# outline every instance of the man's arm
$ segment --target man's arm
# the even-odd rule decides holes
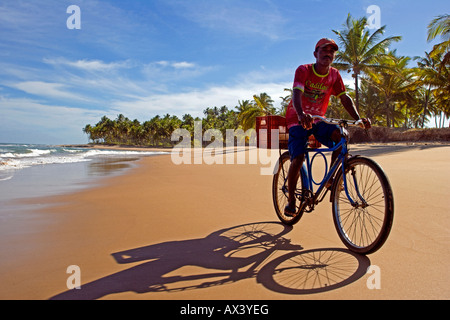
[[[343,94],[340,98],[342,104],[348,113],[356,120],[360,120],[360,116],[353,102],[353,99],[347,94]]]
[[[305,129],[311,129],[313,120],[309,114],[305,114],[302,108],[302,97],[303,93],[301,90],[294,88],[293,93],[293,104],[294,108],[296,111],[298,116],[299,122]]]
[[[371,123],[370,119],[362,118],[360,116],[353,102],[353,99],[347,94],[343,94],[340,98],[342,103],[344,107],[351,116],[356,120],[362,120],[365,128],[367,129],[371,128]]]

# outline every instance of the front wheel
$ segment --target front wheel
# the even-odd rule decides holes
[[[276,213],[279,218],[284,224],[292,226],[298,222],[301,218],[303,214],[303,210],[299,208],[302,197],[302,189],[297,187],[296,192],[297,203],[296,204],[297,214],[292,217],[285,215],[284,211],[285,207],[288,203],[288,184],[287,182],[288,172],[291,164],[289,152],[285,152],[278,160],[277,169],[273,177],[272,191],[273,201],[274,206]],[[303,175],[299,174],[299,178],[296,186],[303,186],[303,181],[302,176]]]
[[[360,157],[356,157],[348,160],[345,170],[345,176],[348,194],[352,201],[350,201],[345,190],[342,170],[339,171],[336,177],[332,194],[332,207],[334,223],[340,238],[349,249],[357,253],[364,254],[370,254],[380,249],[387,239],[393,223],[394,207],[393,193],[388,179],[381,167],[371,159]]]

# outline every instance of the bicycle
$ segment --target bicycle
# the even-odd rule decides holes
[[[340,125],[341,141],[332,148],[310,147],[306,148],[305,161],[301,168],[295,194],[297,201],[296,214],[292,216],[284,215],[284,209],[288,202],[288,191],[287,178],[290,165],[290,156],[288,151],[280,155],[276,172],[273,177],[272,193],[275,210],[280,220],[287,225],[293,225],[299,222],[305,212],[312,212],[319,203],[323,201],[327,193],[331,191],[332,212],[335,227],[341,240],[348,249],[359,254],[370,254],[380,249],[387,239],[392,228],[394,213],[394,199],[392,189],[388,178],[381,167],[372,159],[361,156],[350,156],[348,152],[348,126],[364,126],[362,120],[354,121],[313,116],[313,118],[332,124]],[[323,157],[325,164],[324,179],[320,182],[316,182],[312,176],[312,165],[317,156]],[[337,159],[328,170],[327,158],[323,153],[332,152],[343,147]],[[314,193],[314,185],[319,187]],[[326,187],[330,180],[331,187]]]

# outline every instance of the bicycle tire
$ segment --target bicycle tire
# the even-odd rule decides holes
[[[373,253],[380,249],[388,238],[392,227],[394,215],[394,201],[392,189],[389,180],[381,167],[374,161],[368,158],[362,157],[355,157],[347,160],[346,169],[347,189],[351,198],[361,202],[361,206],[352,206],[346,195],[343,183],[343,174],[342,170],[338,170],[333,188],[331,199],[334,224],[341,240],[349,250],[364,255]],[[359,198],[357,190],[361,196],[366,201],[367,205],[363,205],[363,202]],[[355,185],[353,174],[357,182],[357,189]]]
[[[272,190],[273,202],[276,213],[278,217],[282,223],[290,226],[294,225],[299,222],[299,221],[303,215],[303,210],[299,212],[299,203],[297,203],[297,213],[295,216],[291,217],[285,215],[284,212],[285,207],[288,203],[288,197],[287,184],[286,180],[291,161],[290,162],[290,157],[289,152],[284,152],[280,157],[277,164],[277,168],[278,168],[273,177]],[[301,173],[298,180],[297,185],[303,186],[303,181]],[[297,187],[297,192],[301,191]]]

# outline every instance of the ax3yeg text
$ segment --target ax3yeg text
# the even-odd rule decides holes
[[[216,308],[212,306],[205,307],[199,306],[194,306],[189,304],[186,306],[181,307],[180,314],[183,315],[203,315],[208,317],[208,318],[212,316],[215,312],[220,314],[227,315],[269,315],[269,309],[267,305],[228,305],[221,307]]]

